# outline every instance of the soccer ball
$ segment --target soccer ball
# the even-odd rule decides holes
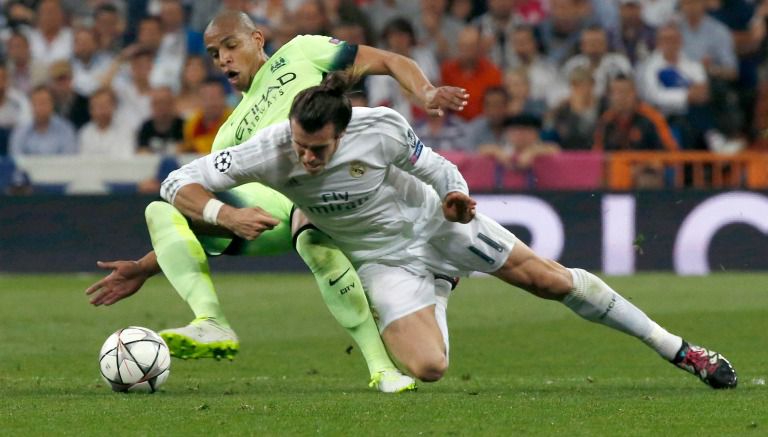
[[[99,363],[101,375],[114,391],[120,392],[133,391],[153,393],[167,380],[169,374],[171,361],[169,351],[165,342],[156,332],[143,327],[131,326],[119,330],[110,335],[103,345],[99,354]]]

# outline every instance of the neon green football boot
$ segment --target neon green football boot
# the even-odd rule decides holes
[[[381,392],[386,393],[401,393],[417,390],[417,384],[415,379],[407,375],[402,374],[398,369],[391,369],[378,372],[372,376],[369,387],[374,387]]]
[[[188,325],[184,327],[160,331],[159,334],[167,343],[171,356],[184,359],[213,358],[218,360],[225,358],[232,360],[239,350],[239,339],[231,328],[222,326],[214,318],[199,318],[194,320]]]

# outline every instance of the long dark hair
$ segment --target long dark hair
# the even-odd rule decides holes
[[[350,68],[342,71],[335,71],[328,74],[319,85],[305,89],[298,93],[294,99],[289,114],[289,119],[294,120],[308,133],[314,133],[321,129],[329,123],[333,123],[337,135],[345,130],[350,121],[352,113],[352,105],[346,94],[359,80],[362,74],[359,69]]]

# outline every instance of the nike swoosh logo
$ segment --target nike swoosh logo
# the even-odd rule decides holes
[[[329,284],[330,286],[334,286],[337,282],[343,278],[350,269],[349,267],[346,271],[342,273],[339,277],[334,280],[333,279],[329,279]]]

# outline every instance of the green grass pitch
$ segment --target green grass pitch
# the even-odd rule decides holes
[[[584,322],[561,305],[536,299],[489,277],[465,279],[450,301],[451,367],[442,382],[421,385],[418,393],[384,395],[367,388],[368,374],[357,349],[348,350],[352,342],[327,312],[309,275],[221,275],[216,278],[221,300],[242,342],[240,355],[232,362],[173,360],[170,377],[159,394],[113,394],[100,379],[96,357],[102,343],[113,330],[133,324],[159,329],[187,324],[192,315],[162,277],[151,279],[140,293],[109,308],[91,308],[82,290],[98,277],[85,275],[0,276],[0,435],[368,435],[653,435],[768,435],[768,344],[768,274],[719,273],[708,277],[682,278],[664,274],[646,274],[608,279],[609,283],[670,330],[727,354],[739,373],[739,388],[729,391],[716,391],[665,362],[640,342],[596,324]]]

